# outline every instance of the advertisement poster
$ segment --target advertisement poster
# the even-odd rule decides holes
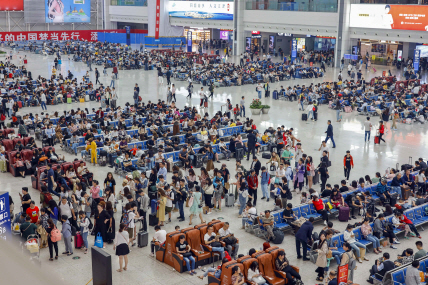
[[[249,52],[251,51],[251,37],[246,37],[246,51]]]
[[[414,55],[413,66],[415,71],[418,71],[419,69],[421,54],[421,50],[417,49],[414,50]]]
[[[90,23],[91,11],[91,0],[45,0],[46,23]]]
[[[172,17],[185,18],[198,19],[221,20],[233,20],[234,6],[234,2],[199,1],[169,1],[169,16]]]
[[[404,30],[428,31],[428,6],[418,5],[401,5],[373,4],[351,4],[350,23],[350,27],[369,28],[385,29]]]
[[[401,61],[402,59],[402,50],[398,50],[397,57],[397,61]]]
[[[338,267],[337,278],[338,284],[342,282],[347,283],[348,281],[348,264],[344,264],[346,265],[340,266]]]
[[[269,36],[269,53],[273,53],[273,50],[275,46],[274,42],[275,44],[275,37],[273,36]]]
[[[225,31],[221,30],[220,33],[220,39],[223,40],[229,40],[229,31]]]
[[[187,33],[187,52],[192,52],[192,33],[193,32],[189,31]]]
[[[12,234],[11,233],[11,219],[10,215],[9,198],[9,192],[0,192],[0,239],[8,240],[7,239],[8,235]]]
[[[293,39],[292,42],[291,57],[291,61],[294,62],[294,61],[297,56],[297,39]]]
[[[20,11],[24,10],[24,5],[23,0],[0,0],[0,11]]]

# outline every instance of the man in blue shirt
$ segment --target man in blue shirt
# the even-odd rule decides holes
[[[165,179],[166,181],[167,179],[167,170],[164,163],[162,162],[160,163],[159,164],[158,178],[161,174]]]
[[[376,191],[379,196],[381,201],[384,202],[389,199],[391,198],[390,194],[387,188],[387,181],[384,177],[378,184],[376,188]]]
[[[333,137],[333,128],[331,124],[331,120],[328,120],[328,127],[326,132],[325,132],[327,136],[326,137],[325,141],[327,144],[328,139],[331,139],[332,143],[333,143],[333,147],[331,148],[335,148],[336,147]]]
[[[46,169],[48,170],[47,173],[47,177],[48,191],[53,194],[59,197],[60,195],[52,188],[54,188],[55,178],[54,169],[53,171],[51,163],[48,163]]]

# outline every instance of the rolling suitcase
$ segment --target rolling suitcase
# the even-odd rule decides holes
[[[303,121],[307,121],[307,114],[305,113],[302,114],[302,119]]]
[[[409,198],[411,191],[410,187],[407,185],[403,185],[401,190],[402,196],[403,199],[406,200]],[[390,205],[392,206],[395,204]]]
[[[242,160],[244,157],[244,148],[238,148],[237,150],[236,148],[235,155],[236,160]]]
[[[89,95],[85,95],[85,101],[88,102],[90,101],[90,96]]]
[[[377,132],[375,137],[374,138],[374,144],[380,144],[380,134],[381,133]]]
[[[144,231],[139,231],[137,235],[137,240],[138,246],[139,248],[144,247],[146,247],[148,244],[148,232]]]
[[[208,102],[206,100],[204,103],[204,108],[207,108],[208,106]]]
[[[338,217],[339,221],[344,222],[348,222],[349,218],[349,215],[350,211],[349,207],[339,207],[339,215]]]
[[[315,174],[313,178],[313,184],[318,184],[319,182],[319,175],[318,171],[315,171]]]
[[[157,210],[157,201],[158,200],[154,199],[152,200],[151,201],[151,214],[156,214]]]
[[[80,233],[81,232],[77,232],[75,237],[74,238],[74,244],[75,248],[77,248],[78,249],[83,247],[83,239]]]
[[[225,195],[225,205],[226,207],[230,207],[234,206],[235,200],[234,194],[230,193]]]
[[[152,226],[156,226],[158,223],[158,217],[156,216],[156,212],[155,214],[149,214],[149,225]]]
[[[275,90],[273,92],[273,98],[274,100],[278,100],[278,92],[279,91]]]
[[[67,103],[70,104],[72,103],[72,98],[71,97],[67,97]]]

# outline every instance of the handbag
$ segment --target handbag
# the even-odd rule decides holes
[[[326,204],[330,210],[333,209],[333,205],[329,202],[326,203]]]
[[[30,162],[28,161],[26,161],[25,164],[27,168],[27,169],[31,169],[32,167]]]
[[[95,240],[94,246],[101,248],[103,248],[103,239],[100,233],[98,233]]]
[[[334,257],[332,256],[332,252],[333,251],[329,250],[326,256],[327,259]]]
[[[195,197],[191,196],[188,201],[188,207],[192,207],[192,206],[194,202],[194,198]]]

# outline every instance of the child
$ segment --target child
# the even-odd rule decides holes
[[[303,204],[307,204],[308,202],[307,193],[303,191],[302,193],[301,191],[301,202],[299,203]]]
[[[85,212],[81,210],[79,213],[80,223],[79,221],[80,230],[82,237],[84,245],[84,248],[81,249],[85,249],[84,253],[87,254],[88,250],[88,236],[90,229],[89,230],[89,225],[92,224],[89,217],[85,215]]]

